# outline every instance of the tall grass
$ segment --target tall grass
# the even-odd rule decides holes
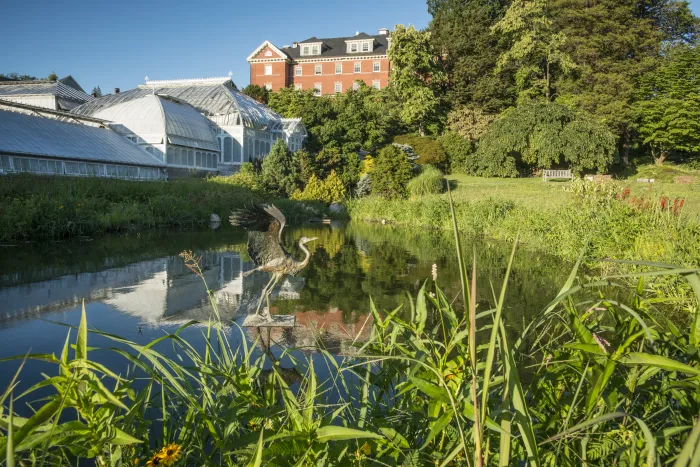
[[[176,227],[187,228],[209,225],[211,214],[216,214],[225,220],[232,209],[251,203],[273,201],[285,210],[289,218],[300,220],[319,215],[325,212],[322,205],[314,203],[300,203],[284,199],[274,199],[266,193],[233,183],[231,177],[216,177],[209,179],[185,179],[166,182],[139,182],[93,178],[73,178],[43,177],[24,174],[0,177],[0,241],[27,240],[93,235],[108,232],[130,232],[156,227]]]
[[[292,362],[302,382],[292,385],[278,360],[262,340],[248,345],[244,334],[239,347],[230,345],[229,332],[243,332],[219,321],[217,311],[202,328],[202,350],[179,336],[193,321],[145,346],[88,327],[85,307],[78,331],[70,330],[60,355],[30,355],[23,357],[55,363],[56,371],[19,395],[15,378],[0,396],[0,459],[27,465],[75,465],[77,458],[94,458],[97,465],[132,465],[149,459],[159,465],[344,466],[494,465],[503,466],[659,465],[690,466],[700,462],[700,352],[700,270],[657,263],[645,264],[649,271],[631,274],[638,286],[629,289],[620,278],[612,276],[589,282],[579,276],[580,260],[563,282],[561,291],[514,341],[510,339],[503,312],[513,261],[512,255],[502,284],[477,283],[478,266],[461,243],[458,211],[450,210],[462,282],[460,297],[447,296],[439,286],[441,272],[436,269],[407,307],[379,311],[370,298],[368,306],[373,319],[369,341],[356,343],[353,356],[337,357],[324,352],[300,358],[287,349],[281,355]],[[679,276],[694,292],[691,327],[681,330],[668,320],[652,315],[659,292],[645,288],[645,281],[654,276]],[[129,361],[129,371],[104,367],[90,360],[89,335],[98,334],[114,342],[113,350]],[[475,298],[480,287],[492,291],[494,309],[483,309]],[[162,344],[173,345],[181,359],[168,359],[156,349]],[[29,404],[35,412],[26,419],[14,412],[19,404]],[[32,401],[39,388],[54,388],[52,396]],[[186,263],[203,278],[195,257],[185,253]],[[317,368],[326,367],[330,376],[321,381]]]

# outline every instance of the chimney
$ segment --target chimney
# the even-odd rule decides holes
[[[297,48],[298,46],[298,42],[293,42],[292,44],[292,48]]]
[[[380,28],[378,32],[379,32],[379,35],[383,35],[384,36],[388,35],[389,31],[387,28]]]
[[[118,88],[114,88],[114,94],[116,94],[120,93],[120,89]]]

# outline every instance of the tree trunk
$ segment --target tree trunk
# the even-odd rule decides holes
[[[549,103],[551,100],[551,88],[550,67],[550,63],[547,59],[546,62],[546,91],[545,89],[546,94],[546,98]]]
[[[654,159],[655,165],[661,166],[664,162],[668,156],[669,152],[666,150],[659,150],[655,149],[652,145],[652,155]]]
[[[424,123],[421,121],[419,125],[419,133],[421,137],[423,137],[425,136]]]

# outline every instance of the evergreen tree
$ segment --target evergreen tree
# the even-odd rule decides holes
[[[264,188],[270,192],[279,194],[285,196],[289,196],[297,190],[298,175],[295,164],[291,153],[290,153],[286,144],[282,139],[278,139],[273,145],[270,152],[262,161],[261,178]]]
[[[640,118],[639,131],[644,139],[643,143],[649,145],[656,164],[662,164],[672,151],[687,152],[700,152],[700,46],[681,46],[674,47],[665,57],[663,64],[656,70],[643,78],[636,109]]]
[[[405,152],[395,146],[391,145],[380,150],[374,162],[371,173],[372,183],[372,194],[376,194],[388,198],[404,198],[407,194],[407,185],[411,177],[411,165]]]
[[[99,86],[97,86],[92,89],[91,94],[97,97],[102,97],[103,95],[101,90]]]
[[[250,84],[244,88],[241,92],[253,98],[259,102],[268,105],[269,100],[270,91],[265,87],[254,84]]]
[[[502,18],[509,2],[505,0],[428,0],[428,9],[433,18],[430,24],[431,38],[436,50],[440,51],[448,72],[447,98],[454,105],[470,105],[483,110],[488,113],[498,113],[514,103],[515,90],[512,78],[512,69],[505,69],[500,75],[494,72],[498,56],[505,51],[505,42],[500,35],[491,34],[491,27]]]
[[[428,31],[417,31],[412,25],[407,28],[402,25],[397,25],[391,37],[392,45],[389,51],[389,57],[392,63],[390,80],[402,102],[400,113],[401,119],[409,126],[415,128],[424,136],[426,127],[436,116],[441,103],[441,87],[445,84],[446,76],[444,68],[439,59],[438,53],[434,48]]]

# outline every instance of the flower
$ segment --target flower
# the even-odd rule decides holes
[[[158,454],[161,458],[162,465],[169,466],[173,466],[181,455],[182,447],[176,444],[172,443],[162,449]]]
[[[437,279],[437,264],[433,264],[432,267],[432,275],[433,281],[436,281]]]
[[[159,451],[158,453],[156,453],[150,458],[146,464],[146,467],[154,467],[159,466],[166,465],[163,460]]]

